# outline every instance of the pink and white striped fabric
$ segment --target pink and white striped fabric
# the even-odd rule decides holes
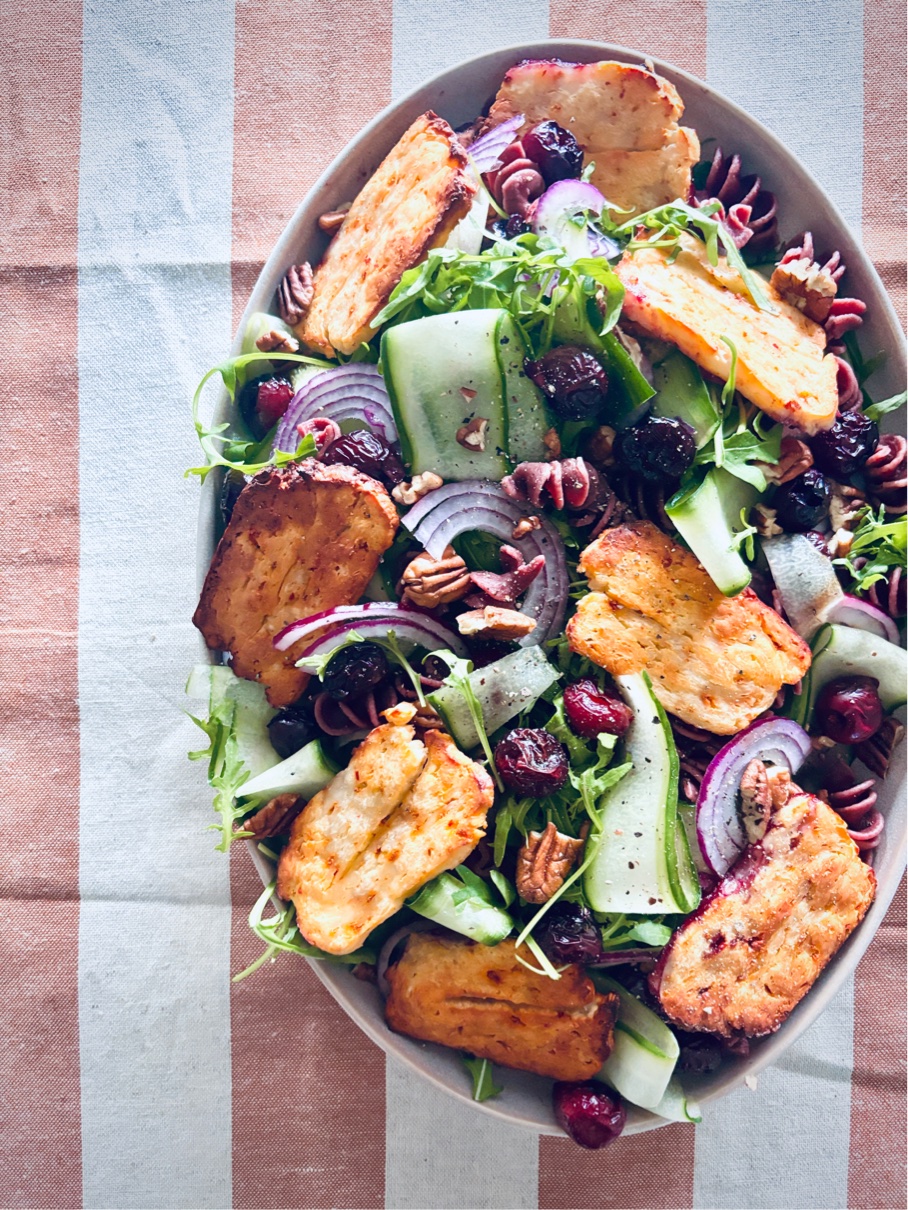
[[[258,884],[245,852],[228,861],[213,851],[202,772],[184,760],[197,738],[182,713],[182,685],[198,648],[189,620],[194,603],[196,486],[181,475],[197,458],[187,408],[196,380],[224,351],[262,261],[301,197],[334,154],[387,102],[431,73],[481,49],[548,36],[598,38],[633,46],[703,76],[774,129],[804,160],[862,235],[898,305],[904,309],[904,6],[895,0],[650,1],[528,0],[512,7],[481,0],[363,0],[325,5],[306,0],[62,0],[0,4],[2,202],[0,292],[4,336],[0,654],[3,694],[0,776],[0,1014],[0,1205],[12,1207],[883,1207],[904,1206],[905,895],[898,896],[882,930],[836,1003],[758,1083],[710,1108],[703,1126],[628,1138],[600,1154],[503,1126],[449,1099],[386,1058],[346,1019],[305,964],[290,957],[235,986],[229,978],[259,951],[244,922]]]

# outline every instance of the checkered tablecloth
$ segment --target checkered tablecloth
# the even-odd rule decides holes
[[[311,182],[364,123],[396,96],[444,66],[495,46],[551,36],[595,38],[628,45],[699,74],[773,128],[802,158],[860,232],[899,307],[904,308],[904,6],[895,0],[685,0],[528,0],[512,5],[481,0],[55,0],[1,0],[0,21],[2,414],[0,876],[0,1206],[113,1207],[904,1207],[905,896],[898,896],[883,928],[835,1005],[757,1083],[710,1107],[703,1124],[625,1139],[600,1154],[502,1125],[438,1092],[386,1057],[343,1015],[305,964],[290,956],[239,985],[229,980],[259,949],[244,923],[258,883],[244,851],[229,861],[214,851],[202,771],[184,760],[197,738],[182,712],[184,675],[198,655],[193,627],[197,485],[182,474],[198,457],[186,409],[197,379],[229,349],[236,320],[266,254]]]

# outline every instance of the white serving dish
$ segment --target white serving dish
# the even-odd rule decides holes
[[[558,58],[568,61],[618,60],[641,63],[645,56],[618,46],[586,41],[555,40],[517,45],[472,58],[436,76],[379,114],[336,158],[302,202],[274,248],[253,290],[232,351],[238,352],[246,317],[256,310],[273,310],[273,295],[288,265],[305,260],[318,263],[327,241],[317,227],[317,217],[355,194],[413,119],[430,108],[457,127],[472,120],[494,94],[507,68],[524,58]],[[811,229],[819,249],[839,248],[848,267],[848,291],[868,302],[868,316],[859,334],[864,351],[888,350],[888,362],[874,374],[870,384],[876,398],[886,398],[903,388],[905,380],[904,337],[880,278],[839,212],[794,156],[764,126],[700,80],[661,60],[653,60],[655,69],[675,83],[685,104],[684,123],[696,128],[702,140],[712,135],[726,150],[743,152],[746,171],[759,173],[778,198],[781,234],[786,238]],[[857,965],[882,920],[905,866],[906,824],[905,767],[885,781],[879,804],[888,821],[875,861],[879,892],[868,914],[815,987],[774,1036],[753,1044],[750,1057],[729,1063],[712,1075],[684,1078],[689,1090],[704,1106],[721,1097],[776,1060],[822,1012]],[[458,1052],[392,1034],[384,1025],[379,994],[374,986],[354,979],[347,968],[315,961],[312,968],[350,1018],[381,1048],[456,1098],[472,1104]],[[552,1117],[549,1081],[508,1070],[502,1095],[475,1106],[476,1110],[544,1134],[561,1134]],[[201,584],[215,545],[217,497],[213,475],[204,486],[199,525],[198,573]],[[626,1134],[650,1130],[667,1123],[647,1112],[630,1106]],[[249,849],[265,884],[273,876],[269,865],[253,846]],[[288,960],[280,977],[294,979],[293,963]],[[219,404],[223,419],[231,406],[225,393]],[[903,414],[887,427],[905,426]]]

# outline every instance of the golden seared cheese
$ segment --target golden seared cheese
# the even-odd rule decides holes
[[[487,130],[521,113],[526,118],[521,133],[537,122],[552,119],[571,132],[584,152],[585,164],[594,163],[591,181],[613,205],[636,214],[678,198],[688,198],[692,167],[699,159],[699,143],[695,131],[678,125],[684,106],[672,83],[640,66],[610,61],[582,64],[538,60],[522,62],[507,72],[483,128]]]
[[[595,1076],[611,1050],[617,1011],[617,996],[599,992],[579,965],[567,965],[556,982],[518,963],[513,939],[489,947],[461,938],[424,933],[411,935],[400,961],[387,972],[390,991],[385,1007],[387,1023],[393,1030],[420,1039],[459,1049],[508,1067],[529,1071],[552,1079],[578,1081]],[[524,949],[523,960],[533,962],[529,951]]]
[[[566,630],[571,648],[616,676],[647,670],[660,704],[683,721],[721,735],[735,734],[769,707],[783,684],[797,684],[811,664],[808,645],[749,589],[732,598],[723,596],[694,556],[645,520],[608,529],[583,551],[580,564],[592,591],[582,599]]]
[[[373,730],[355,751],[349,765],[310,801],[295,821],[278,866],[278,894],[295,902],[299,930],[310,943],[332,954],[348,954],[359,947],[375,927],[399,910],[407,897],[432,878],[464,861],[486,831],[486,815],[493,801],[493,784],[484,769],[459,751],[449,736],[439,731],[427,731],[424,741],[416,739],[412,726],[385,724]]]
[[[313,299],[307,313],[294,331],[309,348],[333,357],[335,352],[349,354],[373,335],[372,320],[388,299],[404,271],[421,261],[429,250],[444,243],[452,229],[467,214],[477,187],[469,170],[466,154],[448,123],[430,111],[416,119],[359,193],[315,274]]]
[[[671,1021],[685,1029],[732,1035],[760,1036],[775,1031],[809,990],[831,958],[863,918],[875,895],[876,882],[873,870],[862,861],[842,819],[817,797],[799,793],[773,815],[763,840],[749,848],[701,908],[676,931],[651,979],[651,987]]]
[[[289,624],[335,606],[356,603],[393,540],[399,523],[398,513],[382,484],[347,466],[326,466],[310,458],[289,466],[260,472],[241,492],[210,567],[193,620],[210,648],[230,651],[236,675],[262,682],[270,702],[279,707],[295,701],[305,687],[309,676],[294,666],[301,653],[299,643],[283,652],[274,649],[273,638]]]
[[[722,257],[711,267],[703,243],[686,233],[681,236],[681,250],[676,259],[669,264],[669,250],[646,246],[626,253],[615,268],[626,289],[622,315],[648,334],[672,343],[707,372],[727,381],[731,366],[731,351],[721,338],[726,336],[737,348],[736,388],[743,396],[775,420],[812,434],[832,426],[838,406],[836,358],[825,352],[826,336],[823,328],[786,301],[766,282],[763,288],[776,312],[758,309],[744,292],[744,282]]]

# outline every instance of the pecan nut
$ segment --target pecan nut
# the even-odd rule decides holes
[[[530,832],[526,842],[518,852],[516,872],[516,886],[520,895],[529,903],[543,903],[550,899],[561,887],[570,870],[583,850],[585,840],[569,837],[559,832],[550,820],[543,832]]]
[[[397,503],[408,506],[414,504],[424,496],[442,486],[444,481],[440,476],[432,472],[424,472],[415,476],[411,482],[403,482],[394,487],[391,494],[393,498]]]
[[[485,448],[486,433],[489,423],[488,418],[475,417],[457,430],[456,437],[457,442],[465,448],[472,451],[483,452]]]
[[[784,436],[781,441],[779,461],[775,464],[759,461],[755,464],[763,473],[768,484],[781,485],[789,482],[811,468],[814,462],[812,453],[805,443],[792,436]]]
[[[327,212],[318,217],[318,226],[322,231],[330,233],[336,232],[340,228],[344,221],[350,208],[350,204],[343,204],[335,210]]]
[[[423,552],[410,562],[403,572],[401,583],[404,597],[419,607],[429,609],[461,599],[469,589],[470,579],[464,560],[454,552],[453,547],[447,546],[440,560],[434,558],[427,552]]]
[[[771,802],[771,809],[775,811],[785,806],[794,795],[801,792],[799,787],[792,781],[790,769],[783,765],[778,766],[771,766],[766,769],[766,778],[769,789]]]
[[[832,493],[829,506],[829,514],[830,524],[834,532],[841,530],[854,530],[859,520],[858,515],[867,504],[866,494],[861,489],[851,485],[834,482],[832,486]]]
[[[829,315],[837,290],[837,281],[829,266],[821,266],[806,255],[779,264],[773,272],[770,284],[786,302],[800,310],[816,323],[824,323]]]
[[[271,329],[258,337],[255,343],[258,350],[264,352],[285,352],[296,353],[299,348],[299,343],[291,334],[283,332],[277,329]]]
[[[740,785],[741,813],[747,839],[749,843],[757,843],[766,832],[773,805],[773,798],[765,764],[760,759],[752,759],[743,771]]]
[[[756,529],[759,536],[766,538],[774,537],[783,533],[783,528],[777,524],[776,519],[777,515],[776,510],[762,503],[754,505],[751,516],[751,522]]]
[[[278,289],[278,308],[282,319],[292,327],[300,323],[311,305],[314,294],[314,285],[312,269],[308,261],[291,266],[285,274]]]
[[[299,815],[306,804],[304,797],[291,793],[284,793],[273,798],[263,807],[250,817],[242,822],[239,830],[252,833],[255,839],[263,840],[288,831],[294,820]]]
[[[493,606],[470,610],[458,616],[457,623],[460,633],[466,636],[503,641],[513,641],[523,638],[536,628],[536,620],[515,610]]]

